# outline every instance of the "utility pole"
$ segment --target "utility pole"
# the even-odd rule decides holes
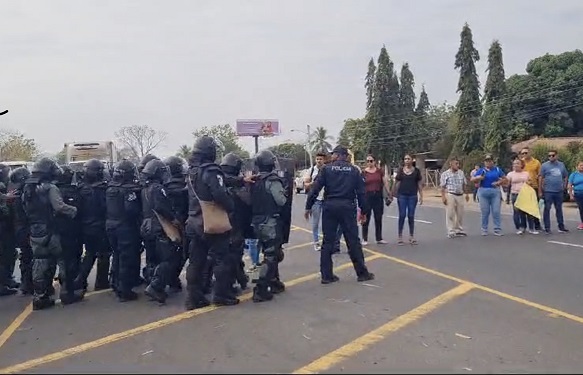
[[[306,150],[308,153],[310,163],[310,167],[313,166],[312,152],[311,147],[311,132],[310,125],[308,124],[306,125],[307,129],[307,139]]]
[[[3,155],[2,148],[3,148],[1,144],[0,147],[0,161],[3,160],[3,156],[2,153]],[[0,116],[5,115],[7,112],[8,114],[8,110],[3,110],[5,111],[0,111]]]

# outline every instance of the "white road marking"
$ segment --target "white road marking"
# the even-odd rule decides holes
[[[571,243],[556,241],[546,241],[549,243],[557,244],[559,245],[575,247],[579,248],[583,248],[583,245],[579,244],[575,244]]]
[[[428,224],[433,224],[432,222],[424,220],[417,219],[413,220],[416,222]],[[398,216],[386,215],[386,217],[396,219],[398,219]]]

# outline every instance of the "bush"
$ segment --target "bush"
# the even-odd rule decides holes
[[[575,170],[578,162],[583,160],[583,142],[571,142],[564,147],[557,148],[559,160],[563,162],[570,173]],[[531,155],[542,163],[548,160],[548,152],[556,148],[544,143],[540,143],[531,148]]]

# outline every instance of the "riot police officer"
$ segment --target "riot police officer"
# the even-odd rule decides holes
[[[32,175],[25,183],[22,196],[23,206],[30,228],[30,238],[33,255],[33,287],[34,291],[33,304],[33,309],[38,310],[54,306],[54,301],[51,297],[53,292],[52,283],[56,270],[57,261],[61,273],[66,272],[66,268],[62,263],[62,250],[59,235],[55,230],[54,214],[62,214],[71,217],[75,217],[78,209],[64,203],[58,188],[50,182],[59,177],[61,170],[53,160],[46,158],[42,158],[35,163],[32,169]],[[69,299],[67,295],[62,295],[61,299],[64,304],[74,302],[82,297]],[[62,274],[61,281],[67,278]]]
[[[20,264],[21,282],[20,289],[23,294],[33,294],[32,275],[32,249],[30,245],[29,232],[29,225],[22,204],[22,192],[26,181],[31,175],[30,171],[24,167],[19,167],[12,171],[10,175],[10,192],[13,215],[13,228],[16,247],[20,248]]]
[[[141,251],[145,250],[146,254],[146,264],[142,271],[143,278],[147,285],[151,280],[151,275],[153,274],[154,270],[158,263],[156,256],[156,243],[154,239],[148,239],[142,238],[143,244]],[[157,156],[150,154],[145,154],[140,161],[137,166],[139,184],[143,189],[146,185],[146,179],[142,172],[145,166],[149,161],[154,160],[160,160]]]
[[[271,151],[265,150],[258,153],[255,157],[255,164],[259,171],[259,175],[251,188],[252,218],[252,224],[260,247],[264,255],[264,260],[260,266],[259,277],[253,291],[253,302],[259,302],[271,300],[275,294],[285,291],[285,285],[279,279],[279,263],[283,258],[283,235],[282,230],[283,226],[281,214],[287,200],[284,182],[274,170],[276,166],[276,157]]]
[[[133,163],[127,160],[122,160],[114,167],[113,180],[109,182],[106,192],[106,231],[113,253],[111,280],[112,287],[119,300],[123,302],[137,299],[138,295],[132,290],[135,286],[139,275],[141,262],[140,253],[141,240],[140,236],[141,212],[140,186],[136,182],[136,169]]]
[[[185,177],[187,173],[184,160],[176,156],[171,156],[164,160],[164,162],[168,168],[170,175],[170,179],[164,183],[165,190],[171,202],[174,213],[176,218],[180,224],[182,232],[188,217],[188,194]],[[182,284],[180,280],[180,274],[186,262],[186,237],[183,235],[183,240],[176,254],[177,258],[174,264],[177,266],[174,272],[174,276],[170,280],[169,286],[171,292],[177,292],[182,290]]]
[[[65,279],[60,279],[62,294],[68,294],[67,299],[77,300],[82,293],[76,292],[76,288],[83,289],[82,287],[75,285],[74,281],[77,277],[79,273],[81,258],[83,251],[83,244],[81,228],[81,222],[76,218],[81,216],[80,211],[81,200],[78,188],[75,182],[76,175],[70,166],[64,165],[61,168],[62,172],[57,178],[55,183],[61,194],[63,201],[67,204],[77,208],[77,217],[75,218],[60,214],[55,216],[55,231],[59,234],[62,251],[62,262],[65,267],[64,275]]]
[[[225,178],[220,166],[215,163],[217,155],[217,145],[214,139],[208,136],[203,136],[196,139],[189,162],[189,175],[187,179],[189,198],[189,216],[187,222],[186,232],[189,237],[189,264],[187,270],[187,292],[186,309],[190,310],[207,306],[209,302],[205,296],[205,278],[204,274],[205,264],[210,261],[213,266],[212,271],[216,279],[213,288],[213,303],[220,305],[234,305],[240,302],[232,293],[230,266],[228,262],[228,257],[231,226],[227,215],[233,211],[234,207],[233,201],[226,189]]]
[[[106,193],[107,183],[104,179],[104,164],[100,161],[96,159],[91,159],[84,164],[83,171],[83,180],[79,187],[81,199],[81,226],[85,251],[84,255],[81,261],[80,271],[75,282],[80,287],[87,288],[87,279],[97,259],[97,265],[95,285],[95,290],[109,289],[109,279],[111,248],[107,238],[105,227],[106,215]]]
[[[68,267],[71,276],[76,279],[80,271],[81,259],[83,252],[83,242],[81,222],[78,218],[81,218],[81,197],[77,180],[82,178],[79,176],[80,172],[75,172],[69,165],[64,165],[60,167],[62,172],[55,181],[55,185],[57,186],[65,203],[77,208],[77,215],[74,219],[63,215],[56,218],[56,230],[59,232],[64,256],[67,259]]]
[[[348,252],[357,275],[358,281],[365,281],[374,279],[374,274],[370,273],[366,267],[361,243],[358,236],[358,229],[357,225],[355,199],[357,199],[361,212],[365,212],[364,183],[360,171],[353,165],[347,161],[348,151],[345,147],[339,145],[333,150],[332,161],[321,169],[307,197],[304,215],[307,221],[311,213],[311,209],[321,189],[324,188],[324,200],[322,206],[322,219],[323,243],[320,255],[321,284],[328,284],[340,280],[333,273],[332,255],[337,237],[338,226],[340,226],[348,247]]]
[[[250,188],[245,184],[254,182],[252,178],[245,178],[241,173],[243,161],[239,156],[232,152],[225,155],[222,160],[220,165],[225,175],[225,184],[234,201],[234,210],[230,218],[232,226],[230,242],[229,263],[232,267],[232,280],[237,282],[243,290],[247,288],[247,284],[249,280],[245,272],[243,259],[245,239],[252,237],[251,216],[251,203]]]
[[[149,284],[144,291],[147,296],[161,303],[165,302],[167,295],[165,289],[175,275],[178,243],[175,243],[176,239],[171,239],[164,226],[173,225],[178,228],[179,224],[173,211],[171,202],[163,185],[169,178],[168,168],[162,161],[155,159],[148,162],[142,171],[145,181],[145,186],[142,190],[142,213],[143,221],[141,227],[141,234],[145,241],[155,244],[155,257],[158,262],[151,275]]]
[[[8,192],[9,174],[10,170],[8,166],[0,163],[0,296],[12,295],[17,293],[18,284],[13,279],[13,273],[16,257],[16,250],[14,245],[13,218],[12,211],[9,206],[8,199],[9,201]]]

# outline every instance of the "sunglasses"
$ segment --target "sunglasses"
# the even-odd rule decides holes
[[[548,157],[554,157],[557,155],[555,154],[549,154]]]
[[[371,159],[367,159],[367,162],[372,163],[370,162],[374,162],[375,161]]]

